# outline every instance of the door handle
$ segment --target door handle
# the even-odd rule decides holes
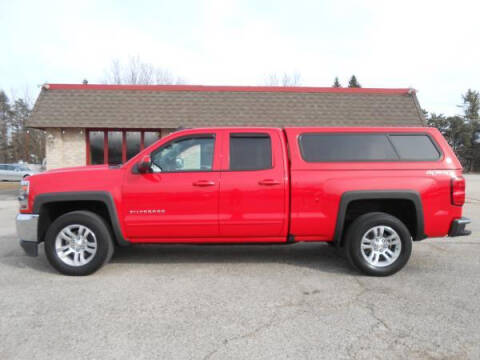
[[[215,184],[215,182],[214,181],[204,180],[199,180],[195,182],[194,181],[192,185],[194,186],[203,187],[214,186]]]
[[[280,183],[279,181],[272,179],[265,179],[258,182],[260,183],[258,184],[268,186],[275,185],[279,185]]]

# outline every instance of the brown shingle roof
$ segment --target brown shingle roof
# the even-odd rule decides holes
[[[79,85],[44,85],[37,100],[31,117],[27,126],[39,128],[56,127],[107,128],[158,128],[232,126],[424,126],[425,122],[414,92],[404,89],[389,89],[307,88],[245,87],[157,86]]]

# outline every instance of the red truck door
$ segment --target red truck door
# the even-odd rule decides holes
[[[216,169],[216,156],[216,132],[210,133],[194,133],[177,137],[163,144],[151,152],[152,166],[152,172],[144,174],[135,173],[135,168],[127,172],[123,189],[123,209],[127,236],[131,241],[152,242],[179,240],[179,238],[200,240],[206,238],[219,236],[218,225],[218,201],[220,173]]]
[[[220,236],[233,239],[264,242],[285,240],[287,234],[288,218],[288,187],[287,164],[285,144],[280,130],[253,129],[248,131],[231,129],[225,131],[225,139],[222,153],[226,155],[223,159],[220,188],[219,216]]]

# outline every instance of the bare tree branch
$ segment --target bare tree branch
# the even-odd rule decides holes
[[[102,82],[106,84],[122,84],[143,85],[166,84],[184,83],[183,79],[174,76],[169,70],[155,66],[151,63],[143,62],[139,56],[139,55],[129,57],[127,65],[123,66],[119,59],[113,60],[109,68],[106,69],[104,78]]]
[[[299,86],[301,83],[301,77],[300,73],[296,72],[295,72],[291,74],[285,73],[280,76],[276,73],[272,73],[267,76],[265,80],[265,85],[270,86]]]

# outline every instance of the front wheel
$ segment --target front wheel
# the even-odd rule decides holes
[[[94,213],[87,211],[75,211],[63,215],[58,218],[50,225],[45,238],[45,251],[47,258],[52,266],[62,274],[78,276],[91,274],[100,268],[104,263],[108,262],[112,255],[114,247],[109,230],[104,220]]]
[[[412,249],[412,239],[409,231],[405,224],[397,218],[388,214],[379,212],[364,214],[354,220],[347,231],[346,236],[345,252],[350,263],[364,273],[373,276],[387,276],[395,273],[404,267],[408,261],[410,257]]]

